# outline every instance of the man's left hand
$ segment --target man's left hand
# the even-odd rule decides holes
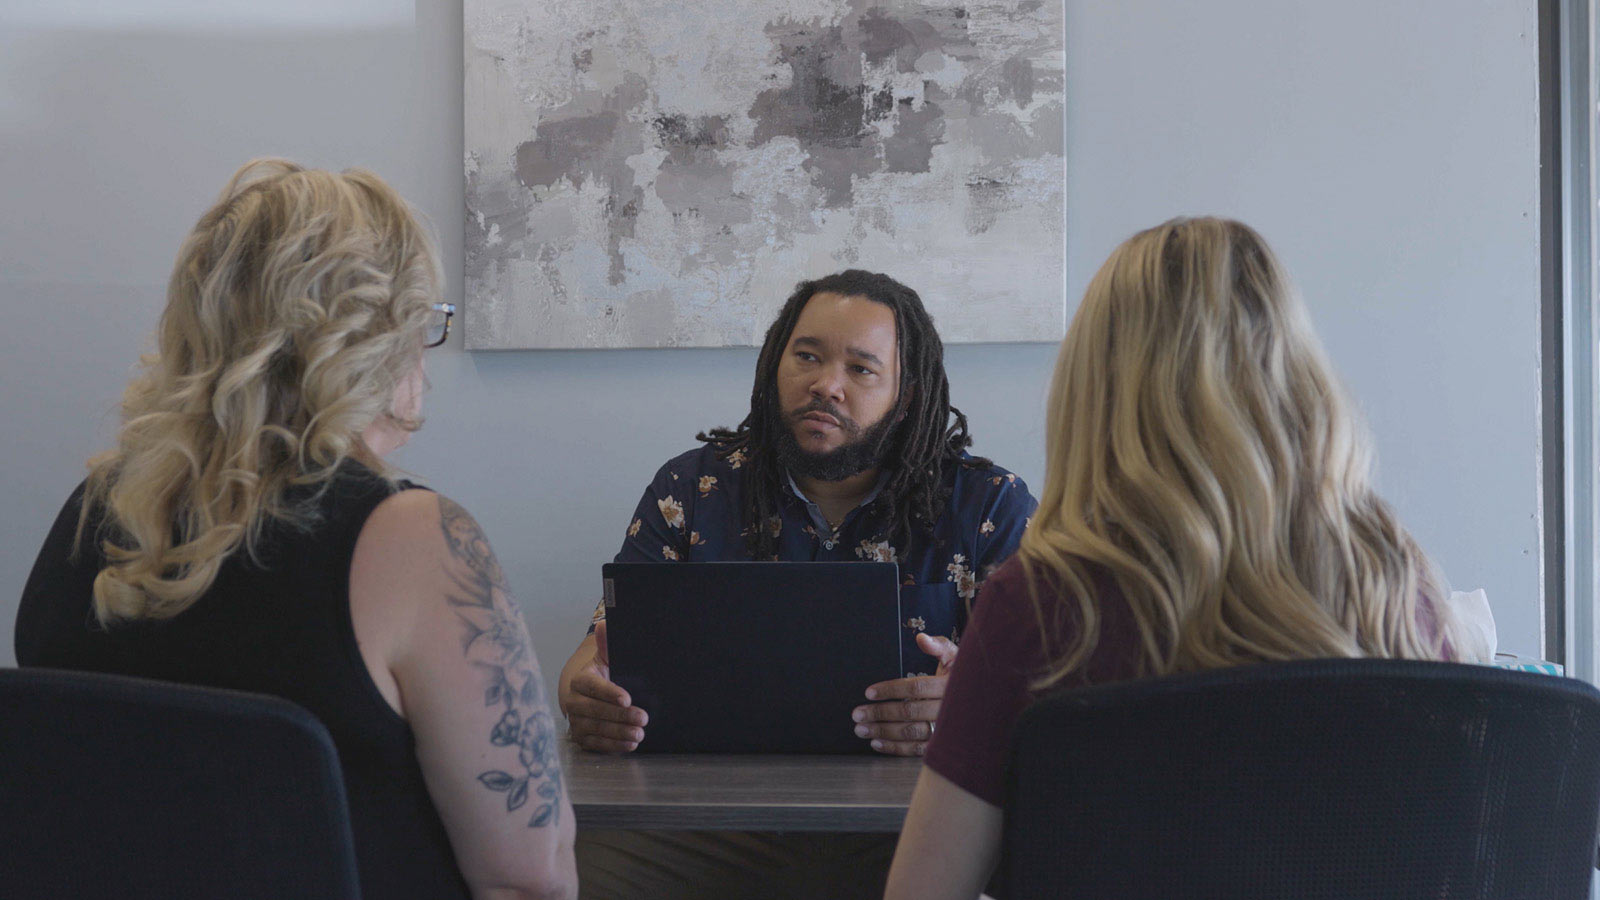
[[[869,700],[883,701],[857,707],[853,713],[856,735],[870,739],[873,750],[889,755],[922,756],[931,737],[950,671],[957,653],[957,646],[948,638],[919,634],[916,639],[919,649],[939,660],[936,674],[883,681],[869,686],[865,693]]]

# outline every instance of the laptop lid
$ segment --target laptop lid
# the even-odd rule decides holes
[[[867,741],[856,736],[850,712],[865,701],[866,686],[902,675],[897,564],[842,562],[607,563],[603,568],[611,676],[650,717],[638,752],[847,753],[871,751]]]

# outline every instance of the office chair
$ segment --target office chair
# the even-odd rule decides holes
[[[310,713],[280,698],[114,676],[30,668],[0,670],[0,895],[11,900],[122,898],[321,898],[347,900],[359,897],[356,865],[340,765],[328,731]]]
[[[1250,666],[1062,692],[1037,701],[1018,721],[1008,776],[1000,882],[1005,897],[1176,900],[1207,898],[1458,900],[1586,900],[1600,831],[1600,690],[1575,680],[1456,664],[1383,660],[1328,660]]]

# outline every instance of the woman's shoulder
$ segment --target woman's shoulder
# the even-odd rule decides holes
[[[1019,553],[1014,553],[1002,562],[987,575],[983,583],[980,598],[986,602],[991,598],[998,598],[1004,601],[1027,596],[1029,573]]]
[[[48,532],[42,549],[41,558],[52,555],[81,564],[86,561],[97,569],[102,560],[100,543],[109,536],[106,528],[104,504],[90,500],[90,482],[88,478],[82,480],[71,490],[59,510]],[[84,508],[87,501],[90,505],[86,513]]]
[[[1078,591],[1055,567],[1028,561],[1020,551],[1010,557],[990,574],[979,595],[973,616],[984,619],[985,630],[991,634],[1005,632],[1038,635],[1043,627],[1046,645],[1057,648],[1081,627],[1084,602],[1091,603],[1098,612],[1102,629],[1120,632],[1124,615],[1121,591],[1109,569],[1092,562],[1079,559],[1075,565],[1087,596],[1079,598]]]
[[[1025,563],[1021,553],[1014,553],[1003,561],[989,574],[986,584],[994,583],[1006,590],[1014,590],[1027,584],[1029,578],[1028,567]]]
[[[431,491],[388,470],[377,468],[353,458],[345,458],[330,472],[313,480],[290,484],[283,493],[280,508],[282,536],[290,540],[295,533],[313,533],[338,540],[339,536],[363,533],[373,522],[381,509],[387,514],[377,522],[391,518],[397,510],[408,510],[417,506],[421,496],[395,501],[402,494],[428,495]]]
[[[437,540],[441,530],[441,509],[454,502],[432,490],[405,485],[397,485],[397,489],[385,492],[372,509],[360,528],[360,540],[365,543],[376,541],[387,544],[412,545],[425,545]]]
[[[989,574],[984,583],[985,597],[996,596],[1009,600],[1032,601],[1035,597],[1041,605],[1052,608],[1070,599],[1071,591],[1060,574],[1053,569],[1037,563],[1030,564],[1019,551],[1008,558]],[[1106,570],[1094,563],[1082,562],[1080,567],[1087,577],[1089,590],[1097,596],[1115,588],[1114,580]]]
[[[991,634],[1012,632],[1019,628],[1036,629],[1041,612],[1048,618],[1054,618],[1054,611],[1061,599],[1038,574],[1037,567],[1027,565],[1019,552],[1011,556],[990,573],[983,583],[974,608],[974,618],[982,620],[985,631]]]
[[[361,528],[352,563],[352,588],[377,584],[382,585],[381,595],[432,596],[438,567],[448,559],[475,561],[492,558],[488,537],[473,515],[457,501],[433,490],[411,486],[390,493],[376,505]]]
[[[14,622],[13,645],[18,662],[23,665],[46,665],[62,663],[62,643],[76,640],[82,631],[92,603],[92,583],[104,562],[101,544],[103,538],[99,518],[93,514],[84,521],[80,539],[79,523],[88,483],[84,480],[70,492],[46,534],[23,588]]]
[[[371,465],[354,458],[346,458],[334,469],[325,482],[299,487],[297,491],[343,500],[369,496],[381,499],[403,491],[415,489],[426,489],[421,485],[404,477],[394,470]]]

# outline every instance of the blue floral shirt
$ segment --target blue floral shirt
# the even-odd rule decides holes
[[[892,561],[900,565],[903,655],[910,676],[932,674],[936,661],[916,647],[915,634],[924,632],[958,641],[967,620],[967,608],[982,580],[1014,551],[1037,504],[1021,478],[999,467],[958,467],[946,476],[952,481],[949,499],[931,534],[914,533],[910,546],[890,546],[887,516],[872,504],[876,490],[832,531],[818,506],[806,499],[792,480],[783,488],[779,513],[768,525],[777,531],[779,561]],[[741,528],[741,453],[721,460],[708,444],[667,461],[643,494],[615,562],[704,561],[749,561]],[[604,618],[603,604],[595,612],[595,623]]]

